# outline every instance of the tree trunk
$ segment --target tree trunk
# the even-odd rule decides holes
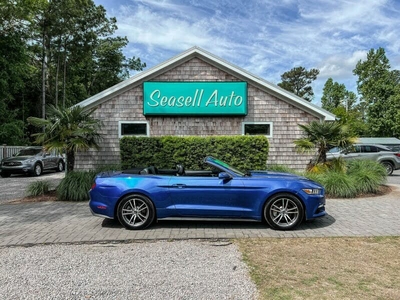
[[[67,160],[67,172],[73,171],[74,167],[75,159],[75,153],[72,149],[72,151],[68,151],[66,152]]]
[[[66,43],[64,46],[64,62],[63,79],[63,108],[65,108],[66,92],[66,74],[67,64],[67,60]]]
[[[46,28],[47,27],[43,26],[43,43],[42,48],[43,46],[42,56],[43,54],[42,63],[42,118],[45,119],[46,117],[45,109],[46,103],[46,48],[45,50],[46,44]],[[44,126],[43,129],[44,131]]]
[[[57,65],[56,70],[55,88],[55,106],[58,107],[58,89],[59,91],[58,84],[59,73],[60,63],[60,51],[58,51]]]

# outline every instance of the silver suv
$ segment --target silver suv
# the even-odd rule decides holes
[[[16,155],[3,159],[0,164],[1,177],[5,178],[11,176],[11,174],[30,174],[36,176],[40,176],[44,170],[55,170],[59,172],[63,171],[65,166],[64,161],[62,156],[47,152],[41,147],[28,147],[19,151]]]
[[[394,170],[400,169],[400,153],[392,151],[391,149],[387,147],[382,145],[370,144],[356,144],[349,147],[341,150],[337,148],[331,149],[327,154],[327,160],[340,157],[346,160],[357,159],[369,159],[377,161],[383,165],[386,169],[387,175],[391,175]]]

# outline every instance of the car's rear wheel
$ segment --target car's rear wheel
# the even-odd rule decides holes
[[[117,216],[119,221],[125,228],[130,229],[136,230],[140,229],[144,229],[150,225],[153,221],[155,217],[155,212],[154,205],[148,197],[141,195],[137,194],[133,194],[125,197],[121,201],[118,206],[117,211]]]
[[[303,205],[299,199],[293,195],[286,193],[274,195],[271,199],[270,198],[264,208],[264,217],[268,224],[273,228],[279,230],[290,230],[298,226],[302,222],[304,213]]]
[[[385,168],[386,169],[386,173],[387,175],[391,175],[393,173],[394,169],[393,165],[389,162],[385,161],[381,163]]]
[[[57,167],[56,171],[58,172],[62,172],[64,169],[64,164],[62,160],[60,160],[57,165]]]
[[[1,172],[0,176],[3,178],[7,178],[11,176],[11,174],[6,172]]]
[[[36,163],[34,166],[34,170],[33,175],[36,176],[40,176],[42,174],[43,170],[42,165],[40,163]]]

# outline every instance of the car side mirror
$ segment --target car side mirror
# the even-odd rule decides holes
[[[220,172],[218,176],[218,178],[224,180],[224,181],[228,181],[232,178],[231,175],[226,172]]]

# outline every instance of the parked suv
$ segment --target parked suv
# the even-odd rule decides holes
[[[370,144],[356,144],[341,150],[337,148],[333,148],[327,154],[327,160],[340,157],[346,160],[355,159],[368,159],[375,160],[382,164],[386,169],[387,175],[391,175],[394,170],[400,169],[400,153],[392,151],[391,149],[387,147],[382,145]]]
[[[55,170],[60,172],[64,170],[64,161],[62,156],[51,153],[44,151],[42,147],[28,147],[21,150],[15,155],[11,157],[5,158],[2,160],[0,165],[1,177],[5,178],[11,176],[11,174],[30,174],[36,176],[40,176],[44,170]]]

